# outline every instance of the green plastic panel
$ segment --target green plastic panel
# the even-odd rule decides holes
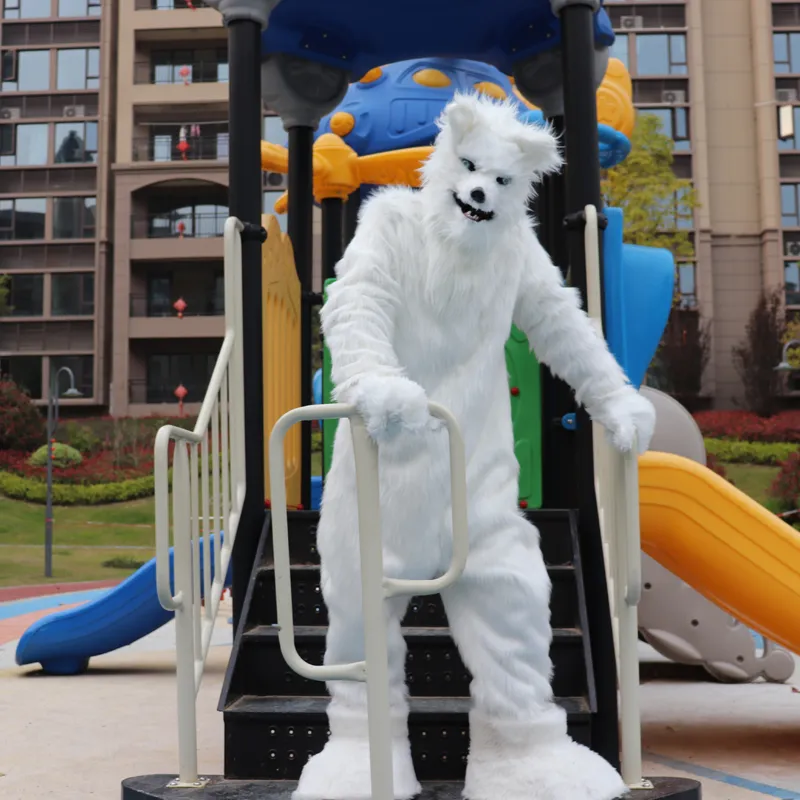
[[[505,352],[511,398],[511,407],[515,441],[515,453],[520,466],[520,484],[519,499],[530,508],[540,508],[542,503],[541,446],[541,395],[540,372],[538,361],[531,352],[525,335],[513,326],[511,335],[506,344]],[[334,439],[338,420],[324,420],[323,425],[323,470],[326,475],[331,463]],[[325,345],[323,353],[323,403],[331,402],[332,383],[329,351]],[[329,279],[324,286],[324,299],[327,299],[327,287],[336,279]]]

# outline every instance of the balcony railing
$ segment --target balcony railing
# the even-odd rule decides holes
[[[162,298],[157,298],[143,294],[133,294],[130,299],[130,316],[138,318],[155,318],[178,317],[178,312],[174,307],[172,301],[165,303]],[[220,316],[224,314],[224,300],[216,295],[212,288],[207,294],[188,294],[181,297],[185,304],[182,314],[183,317],[197,317]],[[175,302],[179,299],[176,295]]]
[[[158,239],[163,238],[214,238],[223,236],[225,222],[228,216],[227,209],[215,212],[190,213],[186,214],[179,212],[169,212],[132,217],[131,223],[132,227],[131,234],[132,238]]]
[[[149,381],[145,379],[129,379],[129,402],[137,404],[172,403],[178,406],[179,401],[175,394],[177,388],[180,384],[188,391],[184,398],[184,403],[201,403],[208,389],[208,379],[200,380],[187,380],[177,377],[154,381]]]
[[[135,10],[181,10],[203,8],[209,7],[201,0],[135,0]]]
[[[205,61],[192,59],[182,63],[161,64],[150,61],[139,61],[134,64],[134,83],[139,84],[170,85],[201,83],[228,83],[229,67],[226,61],[213,60]]]
[[[133,140],[133,160],[137,162],[213,161],[227,160],[229,156],[228,132],[194,137],[181,141],[178,136],[158,135]]]

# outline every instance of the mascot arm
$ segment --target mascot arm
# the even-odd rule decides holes
[[[582,308],[578,291],[565,285],[562,275],[536,238],[532,236],[515,306],[514,324],[526,334],[536,357],[574,389],[578,402],[585,406],[592,418],[607,427],[613,443],[620,450],[630,449],[636,433],[640,448],[646,448],[652,436],[655,420],[652,405],[633,388],[592,321]]]

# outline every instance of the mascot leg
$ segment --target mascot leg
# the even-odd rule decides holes
[[[349,485],[352,475],[334,475],[332,470],[326,489],[318,534],[318,545],[321,558],[322,591],[329,612],[329,625],[324,663],[329,666],[363,660],[365,656],[359,551],[354,479],[346,491],[337,491],[343,482]],[[328,709],[330,737],[323,751],[308,760],[292,800],[368,800],[372,797],[369,749],[366,684],[348,681],[332,681],[327,684],[331,699]],[[408,708],[405,681],[406,645],[401,632],[400,623],[410,598],[397,597],[385,602],[389,660],[394,792],[396,800],[408,800],[420,792],[412,763],[407,727]],[[385,572],[391,572],[393,559],[386,556]]]
[[[471,687],[473,706],[470,716],[470,750],[464,795],[467,800],[609,800],[624,795],[626,788],[619,775],[603,758],[568,737],[565,712],[554,703],[550,682],[552,667],[549,654],[552,635],[549,620],[550,583],[538,544],[538,531],[516,513],[498,514],[496,508],[475,514],[475,518],[494,522],[484,530],[472,528],[473,543],[467,567],[461,579],[443,594],[451,630],[464,662],[473,676]]]

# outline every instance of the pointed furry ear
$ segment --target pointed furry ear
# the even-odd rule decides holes
[[[559,170],[564,163],[559,148],[558,139],[551,128],[532,124],[523,124],[519,133],[513,138],[522,152],[526,163],[530,170],[538,176],[542,176]]]
[[[457,93],[445,107],[441,115],[439,123],[440,128],[447,127],[452,131],[456,139],[460,139],[473,128],[477,120],[476,110],[474,100],[467,95]]]

